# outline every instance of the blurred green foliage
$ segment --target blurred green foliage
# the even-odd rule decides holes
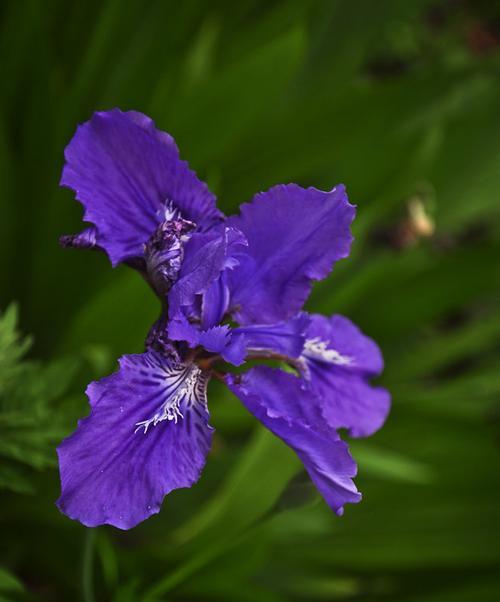
[[[56,402],[67,390],[74,373],[75,363],[71,360],[54,361],[48,365],[40,365],[34,362],[23,361],[23,357],[30,345],[30,339],[22,339],[16,329],[17,309],[12,305],[0,318],[0,489],[7,489],[21,493],[33,493],[33,487],[26,473],[26,467],[41,469],[55,465],[53,452],[54,446],[66,432],[64,421],[64,412]]]
[[[0,194],[1,218],[0,369],[0,600],[48,601],[316,601],[487,602],[500,599],[500,479],[498,470],[500,431],[500,267],[500,4],[484,0],[344,0],[230,1],[14,0],[1,3]],[[137,274],[123,268],[112,271],[104,255],[59,250],[58,235],[80,230],[81,210],[69,191],[57,188],[64,148],[76,126],[95,110],[117,106],[146,112],[175,137],[184,156],[218,195],[222,209],[230,213],[255,192],[288,180],[327,189],[343,181],[358,208],[352,257],[338,265],[332,278],[315,287],[309,310],[345,313],[381,344],[388,365],[382,381],[392,392],[395,404],[386,427],[371,440],[351,443],[365,500],[337,519],[314,493],[292,452],[260,427],[230,395],[215,383],[209,393],[217,434],[204,476],[195,487],[170,494],[160,514],[127,534],[107,527],[89,531],[59,514],[53,503],[58,494],[54,442],[73,429],[77,416],[86,414],[84,383],[110,372],[118,355],[138,351],[159,307]],[[16,334],[14,300],[19,304],[22,329],[34,334],[35,345],[26,360],[27,344]]]

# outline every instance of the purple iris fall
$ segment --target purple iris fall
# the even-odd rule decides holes
[[[193,485],[198,480],[210,448],[213,433],[207,403],[207,385],[212,376],[221,379],[246,407],[249,412],[295,451],[327,504],[339,515],[345,503],[357,503],[361,496],[353,482],[357,467],[337,431],[343,427],[353,437],[369,436],[383,424],[390,406],[389,392],[368,382],[382,371],[383,361],[378,346],[345,317],[313,315],[301,311],[314,281],[326,278],[336,261],[348,255],[352,239],[350,228],[355,212],[341,184],[327,192],[292,184],[275,186],[242,206],[239,216],[226,217],[217,209],[214,195],[181,158],[173,137],[156,129],[153,121],[141,113],[116,110],[95,113],[91,120],[80,126],[66,149],[61,185],[72,189],[83,206],[87,227],[81,234],[61,237],[63,246],[103,249],[114,267],[122,262],[139,271],[161,300],[162,313],[147,335],[144,353],[120,357],[118,371],[86,388],[92,412],[58,448],[62,492],[57,504],[64,513],[90,527],[107,523],[126,530],[158,512],[165,496],[172,490]],[[273,360],[287,370],[259,365],[239,374],[229,367],[260,359]]]

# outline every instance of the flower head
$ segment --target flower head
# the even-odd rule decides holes
[[[344,504],[358,502],[361,497],[353,482],[357,467],[336,430],[345,427],[353,437],[370,435],[383,424],[391,404],[387,390],[370,385],[370,379],[380,373],[384,365],[378,347],[345,317],[310,315],[301,310],[314,281],[327,277],[336,261],[348,255],[352,239],[349,229],[355,212],[341,184],[328,193],[291,184],[275,186],[241,207],[240,215],[226,218],[215,206],[215,197],[180,158],[173,137],[156,129],[150,118],[138,113],[115,110],[95,114],[90,121],[79,127],[66,150],[61,184],[72,188],[84,208],[84,220],[90,224],[81,234],[62,237],[62,245],[106,251],[113,265],[125,263],[142,273],[162,302],[163,312],[146,337],[145,353],[121,357],[118,371],[86,388],[92,411],[58,448],[62,489],[58,505],[63,512],[90,527],[106,523],[127,530],[159,510],[164,496],[174,489],[190,486],[198,480],[210,447],[213,429],[209,422],[206,388],[211,377],[217,375],[256,418],[296,452],[319,491],[332,509],[341,515]],[[219,364],[240,366],[248,360],[275,359],[292,367],[295,373],[261,365],[239,374],[221,371]]]

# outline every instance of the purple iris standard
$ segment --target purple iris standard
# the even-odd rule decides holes
[[[357,467],[336,430],[344,427],[353,438],[370,435],[382,425],[389,411],[390,397],[385,389],[370,385],[370,379],[381,373],[384,364],[378,346],[345,317],[310,315],[301,310],[314,281],[327,277],[336,261],[348,255],[352,239],[349,228],[355,213],[341,184],[328,193],[292,184],[275,186],[242,206],[240,216],[225,217],[216,207],[214,195],[181,158],[173,137],[156,129],[151,119],[139,113],[114,110],[94,114],[90,121],[80,126],[67,148],[61,184],[74,190],[84,209],[84,221],[90,224],[81,234],[61,237],[62,245],[104,250],[114,266],[124,262],[139,271],[162,301],[162,314],[147,336],[144,353],[120,357],[118,371],[86,388],[92,412],[58,448],[62,490],[58,505],[62,512],[88,526],[108,524],[127,530],[158,511],[168,492],[197,482],[210,448],[213,433],[207,405],[207,385],[213,375],[223,381],[256,418],[296,452],[324,500],[339,515],[345,503],[357,503],[361,496],[352,481]],[[278,367],[258,366],[241,373],[229,368],[257,359],[275,360]]]

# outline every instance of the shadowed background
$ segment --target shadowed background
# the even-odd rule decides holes
[[[484,0],[303,1],[95,1],[4,1],[0,7],[0,265],[0,599],[19,601],[313,601],[490,602],[500,597],[499,443],[500,439],[500,268],[500,3]],[[347,507],[343,519],[333,515],[308,483],[293,452],[261,427],[225,389],[211,385],[209,402],[216,433],[213,449],[199,484],[166,497],[161,513],[128,533],[109,528],[89,530],[60,515],[54,505],[59,489],[54,447],[86,412],[85,384],[114,370],[118,355],[140,351],[147,331],[160,307],[139,276],[126,268],[112,270],[104,254],[59,249],[57,236],[81,229],[81,208],[70,191],[57,188],[65,147],[77,125],[98,109],[117,107],[145,112],[176,138],[182,155],[217,194],[221,208],[229,214],[256,192],[286,181],[328,189],[342,181],[358,209],[352,255],[337,266],[331,279],[316,285],[308,310],[345,314],[379,342],[387,362],[381,383],[390,388],[395,403],[386,427],[372,439],[352,442],[352,453],[359,463],[357,483],[365,497],[360,505]]]

